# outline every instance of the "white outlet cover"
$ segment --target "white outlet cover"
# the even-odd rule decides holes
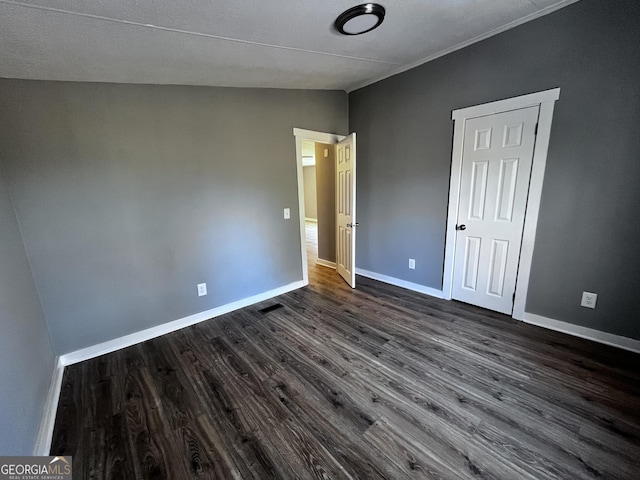
[[[290,208],[284,208],[284,219],[290,219]]]
[[[328,158],[329,154],[328,150],[326,147],[324,150],[324,158]]]
[[[596,308],[597,297],[597,293],[588,292],[584,291],[582,295],[581,306],[584,307],[594,309]]]
[[[200,283],[202,284],[197,284],[197,288],[198,296],[203,296],[207,295],[207,287],[206,283]]]
[[[415,259],[411,259],[410,257],[409,262],[409,268],[411,269],[415,269]]]

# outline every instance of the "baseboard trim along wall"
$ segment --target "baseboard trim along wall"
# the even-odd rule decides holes
[[[202,312],[160,325],[111,340],[60,356],[61,365],[65,366],[73,364],[122,349],[201,322],[251,305],[300,288],[306,285],[303,281],[297,281],[287,285]]]
[[[545,317],[536,314],[525,312],[522,321],[534,325],[601,343],[637,353],[640,353],[640,340],[638,340],[593,329]],[[373,272],[358,268],[356,268],[356,274],[369,278],[400,287],[439,298],[443,298],[443,293],[442,291],[396,278]]]
[[[316,264],[319,265],[330,268],[335,269],[336,269],[336,264],[337,263],[326,260],[318,258],[316,260]]]
[[[34,448],[33,456],[49,456],[55,422],[56,415],[62,383],[64,368],[60,360],[60,357],[56,357],[52,376],[48,392],[43,411],[40,429],[38,435]]]
[[[360,268],[356,268],[355,271],[357,275],[359,275],[410,290],[425,294],[438,298],[443,298],[443,291],[411,282],[381,274],[365,270]]]
[[[640,340],[633,339],[565,322],[530,313],[524,312],[523,322],[553,330],[575,336],[638,353],[640,353]]]
[[[306,285],[304,281],[297,281],[287,285],[180,319],[66,354],[56,358],[50,385],[45,404],[40,428],[34,448],[34,455],[39,456],[49,455],[65,366],[107,354],[212,318],[255,304],[300,288]],[[635,352],[640,354],[640,340],[633,339],[572,324],[525,312],[523,322]],[[403,288],[439,298],[443,297],[442,291],[411,282],[358,268],[356,268],[356,274]],[[335,268],[335,263],[318,258],[317,263],[324,266]]]
[[[57,357],[44,409],[40,428],[34,448],[34,456],[48,456],[50,452],[64,370],[66,366],[119,350],[142,342],[213,318],[269,299],[303,287],[307,284],[301,280],[287,285],[193,315],[105,342]]]

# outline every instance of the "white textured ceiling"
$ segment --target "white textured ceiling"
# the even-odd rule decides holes
[[[0,0],[0,77],[14,78],[135,83],[350,90],[388,76],[557,9],[578,0],[379,0],[387,11],[384,23],[376,30],[360,36],[343,36],[334,31],[333,22],[341,12],[362,2],[356,0]]]

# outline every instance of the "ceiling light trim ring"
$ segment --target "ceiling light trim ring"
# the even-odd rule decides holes
[[[351,8],[342,13],[335,21],[335,27],[341,34],[351,36],[363,34],[371,31],[378,27],[383,22],[386,12],[384,7],[378,4],[370,3],[366,3]],[[373,15],[377,17],[377,22],[371,27],[361,31],[356,32],[352,32],[345,30],[345,26],[348,22],[364,15]]]

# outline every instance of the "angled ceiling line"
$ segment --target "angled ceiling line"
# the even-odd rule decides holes
[[[4,4],[19,7],[52,12],[56,13],[76,16],[115,23],[132,26],[146,28],[198,37],[238,43],[266,48],[271,48],[296,52],[367,62],[395,66],[399,66],[402,64],[373,59],[305,49],[294,47],[257,42],[229,37],[168,27],[159,25],[147,24],[139,22],[68,10],[39,5],[29,4],[11,0],[0,0],[0,4]]]
[[[579,1],[580,0],[563,0],[558,3],[542,8],[538,7],[533,0],[528,0],[539,10],[486,32],[452,46],[443,49],[425,57],[409,63],[400,66],[391,71],[384,74],[350,86],[345,90],[350,93],[388,78],[420,66],[461,49],[536,19],[554,12],[560,9]]]

